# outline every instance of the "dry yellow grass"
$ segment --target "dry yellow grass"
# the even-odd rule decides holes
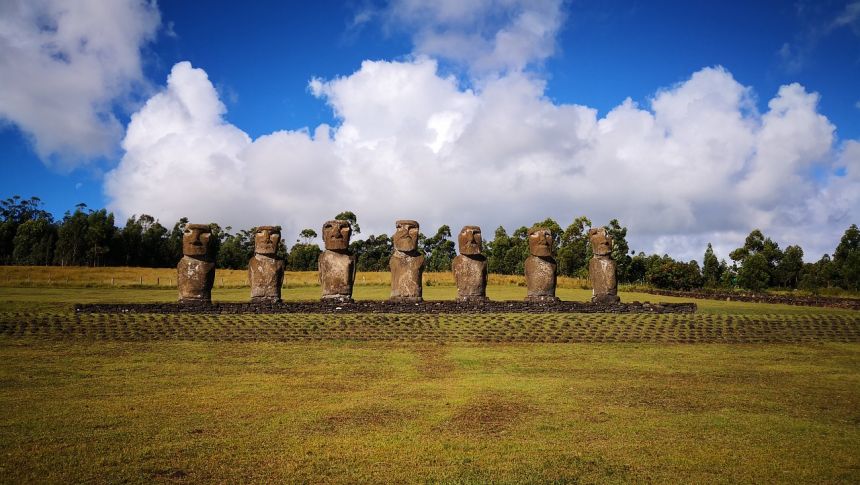
[[[0,266],[0,286],[15,287],[105,287],[109,286],[124,287],[149,286],[176,287],[176,270],[171,268],[107,267],[7,266]],[[216,273],[216,288],[248,287],[247,271],[218,269]],[[286,272],[283,286],[290,288],[318,285],[318,274],[314,270],[305,272]],[[390,285],[390,274],[386,272],[358,272],[355,285],[363,286]],[[449,272],[433,273],[429,272],[424,275],[425,286],[454,286],[453,275]],[[516,286],[525,286],[524,276],[490,274],[489,285]],[[589,288],[586,280],[578,278],[558,277],[558,288],[580,289]]]

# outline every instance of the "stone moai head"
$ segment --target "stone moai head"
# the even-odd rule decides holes
[[[597,256],[607,256],[611,254],[613,242],[612,238],[602,226],[601,228],[594,228],[589,230],[588,234],[594,255]]]
[[[208,260],[212,259],[213,242],[210,225],[206,224],[187,224],[184,230],[182,244],[183,254],[190,257]]]
[[[480,226],[464,226],[459,233],[458,240],[460,254],[465,255],[480,255],[482,250],[482,236]]]
[[[281,230],[280,226],[260,226],[256,228],[254,240],[255,244],[255,254],[265,255],[270,257],[276,254],[281,238]]]
[[[396,223],[396,229],[393,238],[394,247],[397,251],[406,252],[412,252],[417,249],[419,230],[419,223],[413,220],[398,220]]]
[[[335,251],[344,251],[348,249],[352,230],[349,221],[341,220],[331,220],[324,223],[322,231],[325,249]]]
[[[537,226],[531,228],[528,232],[528,241],[530,254],[533,256],[544,257],[551,257],[553,253],[554,243],[553,234],[548,228]]]

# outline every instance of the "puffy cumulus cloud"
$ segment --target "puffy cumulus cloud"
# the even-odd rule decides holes
[[[295,226],[295,221],[324,213],[322,207],[337,203],[342,186],[326,126],[318,127],[315,140],[306,132],[278,132],[252,140],[244,132],[223,119],[226,109],[204,71],[182,61],[173,67],[164,90],[151,98],[131,119],[122,146],[125,152],[117,168],[105,175],[105,191],[111,201],[109,206],[123,217],[133,214],[150,213],[167,222],[186,216],[195,221],[210,221],[237,227],[274,223]]]
[[[394,0],[389,3],[382,15],[391,27],[411,32],[416,53],[450,60],[467,66],[473,73],[481,75],[492,72],[521,70],[533,63],[542,61],[552,55],[555,49],[555,37],[564,20],[561,0],[442,0],[431,2],[419,0]]]
[[[155,4],[142,0],[118,0],[114,1],[84,0],[69,2],[58,0],[13,0],[0,3],[0,118],[15,124],[32,139],[38,155],[45,161],[56,159],[67,168],[90,158],[114,155],[124,130],[112,112],[114,101],[125,96],[138,83],[143,82],[140,57],[140,47],[154,36],[160,22],[160,16]]]
[[[454,78],[439,75],[435,60],[421,57],[408,62],[366,62],[352,75],[330,80],[311,80],[310,91],[330,105],[341,123],[335,128],[278,132],[253,140],[223,119],[224,107],[204,73],[185,63],[176,65],[165,88],[134,115],[123,146],[128,151],[117,169],[108,176],[107,190],[114,209],[125,215],[147,211],[170,222],[183,215],[240,227],[279,222],[294,234],[304,227],[315,227],[342,210],[356,211],[365,233],[391,232],[395,218],[416,218],[428,234],[441,225],[480,224],[489,235],[501,224],[509,230],[552,216],[564,226],[581,214],[602,225],[614,217],[629,227],[631,248],[699,259],[708,241],[723,258],[756,226],[782,244],[801,244],[810,259],[832,249],[860,206],[860,143],[851,140],[836,147],[833,126],[817,112],[818,96],[795,84],[781,87],[762,114],[756,110],[752,92],[720,67],[702,69],[680,84],[657,91],[646,107],[627,99],[602,117],[586,106],[554,103],[544,96],[544,82],[518,70],[487,81],[478,89],[463,89]]]

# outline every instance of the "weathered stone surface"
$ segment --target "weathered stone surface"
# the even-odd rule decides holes
[[[391,281],[391,301],[400,302],[422,302],[422,282],[425,260],[424,255],[417,251],[419,224],[413,220],[397,220],[396,225],[396,230],[393,236],[393,241],[395,250],[390,259]]]
[[[482,233],[480,227],[470,225],[463,227],[458,235],[458,239],[459,253],[463,255],[481,255],[482,251]]]
[[[321,299],[343,302],[351,302],[356,270],[356,258],[348,250],[351,234],[351,227],[348,221],[333,220],[324,223],[322,233],[326,250],[319,256],[319,276],[322,293]]]
[[[528,239],[530,255],[525,262],[525,277],[528,291],[526,301],[557,301],[558,299],[555,295],[557,276],[557,264],[553,257],[554,241],[552,233],[549,229],[542,227],[534,227],[529,230]]]
[[[611,257],[612,246],[613,242],[611,237],[604,228],[592,228],[588,233],[594,254],[589,263],[589,280],[593,290],[592,301],[596,303],[613,303],[621,301],[617,293],[616,263]]]
[[[211,291],[214,284],[215,274],[215,266],[210,225],[200,224],[187,224],[184,231],[182,244],[183,252],[183,257],[177,265],[177,284],[180,302],[201,302],[206,303],[211,302]]]
[[[557,277],[556,276],[557,265],[554,259],[550,257],[529,256],[525,262],[525,274],[527,286],[527,301],[555,301],[559,299],[555,295]]]
[[[533,256],[544,257],[552,257],[554,252],[554,240],[552,232],[548,229],[544,227],[536,226],[528,230],[528,242],[530,254]]]
[[[457,289],[457,301],[486,301],[487,269],[487,258],[481,254],[482,248],[482,237],[480,227],[476,226],[465,226],[459,234],[458,239],[460,255],[454,258],[452,265],[452,270]]]
[[[482,255],[465,255],[461,254],[454,258],[452,265],[452,269],[457,289],[457,301],[475,301],[486,300],[487,270],[487,259]]]
[[[589,279],[593,289],[592,302],[609,303],[620,301],[620,299],[617,295],[616,266],[616,262],[607,257],[600,257],[594,256],[589,263]]]
[[[248,267],[252,301],[280,301],[282,288],[285,264],[283,260],[276,258],[277,249],[281,241],[281,230],[279,226],[261,226],[256,229],[255,236],[255,254],[249,261]]]
[[[341,220],[330,220],[323,224],[322,232],[325,249],[333,251],[346,251],[349,246],[352,230],[349,221]]]

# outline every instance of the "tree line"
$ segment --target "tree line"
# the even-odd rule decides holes
[[[36,265],[173,267],[182,256],[182,235],[188,219],[183,217],[169,228],[151,216],[144,214],[128,218],[122,227],[116,226],[113,214],[104,209],[93,210],[81,203],[58,220],[44,210],[38,196],[25,199],[17,195],[0,201],[0,264]],[[832,256],[826,254],[817,262],[803,262],[803,249],[792,245],[784,249],[757,229],[752,231],[743,245],[730,253],[731,264],[717,259],[710,244],[706,247],[701,268],[697,261],[677,261],[667,255],[648,255],[629,250],[626,228],[613,218],[605,227],[614,240],[613,257],[617,263],[618,283],[639,283],[667,289],[722,288],[740,288],[759,290],[776,287],[816,291],[821,288],[836,287],[848,290],[860,290],[860,231],[853,223],[845,232]],[[591,252],[588,231],[593,225],[590,219],[581,215],[564,228],[551,217],[535,223],[553,231],[557,250],[556,257],[559,275],[586,278]],[[528,227],[522,226],[510,234],[501,225],[484,245],[490,273],[523,275],[525,259],[528,255]],[[211,224],[216,246],[216,263],[218,268],[245,269],[254,252],[254,228],[238,230]],[[386,271],[394,243],[388,234],[378,234],[350,242],[350,250],[356,255],[358,271]],[[456,244],[449,225],[443,225],[431,236],[419,234],[419,248],[426,254],[426,271],[449,271],[456,252]],[[282,243],[278,254],[285,259],[287,269],[293,271],[316,271],[321,248],[312,241],[319,235],[312,229],[303,229],[289,249]],[[337,214],[335,218],[349,221],[355,235],[361,232],[357,217],[351,210]]]

